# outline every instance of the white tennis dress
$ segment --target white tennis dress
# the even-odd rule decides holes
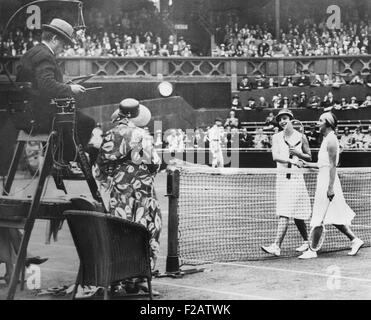
[[[303,174],[297,173],[292,173],[289,180],[286,174],[287,172],[288,164],[277,162],[277,167],[278,171],[276,181],[276,215],[281,216],[305,220],[310,218],[311,212],[311,207],[309,195],[304,180]],[[272,141],[272,151],[282,157],[289,158],[289,147],[286,143],[296,147],[294,148],[301,151],[302,147],[302,134],[295,130],[291,137],[285,141],[283,131],[280,132],[274,135]],[[293,160],[298,159],[294,155]]]
[[[339,143],[333,131],[331,131],[323,140],[318,155],[318,163],[319,170],[317,178],[317,182],[313,209],[313,213],[310,225],[311,227],[320,225],[324,214],[329,203],[329,199],[327,197],[327,191],[328,187],[330,170],[329,169],[330,164],[329,155],[327,149],[328,143],[330,139],[334,139],[337,143],[337,151],[336,164],[339,160]],[[339,178],[336,172],[334,184],[334,193],[335,195],[329,206],[324,222],[326,224],[350,225],[355,215],[354,211],[349,207],[345,200]]]

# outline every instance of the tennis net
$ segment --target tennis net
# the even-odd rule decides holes
[[[291,173],[290,180],[286,177],[287,172],[280,172],[275,169],[213,169],[208,167],[188,166],[177,166],[168,169],[169,220],[168,263],[179,258],[182,264],[192,264],[212,262],[258,260],[270,257],[261,250],[261,245],[268,245],[272,243],[276,235],[278,219],[276,212],[280,208],[286,210],[295,210],[300,213],[312,212],[318,171],[306,169],[286,169]],[[364,241],[366,246],[371,246],[371,168],[337,168],[338,173],[346,202],[357,215],[352,222],[352,231]],[[328,226],[325,241],[321,251],[325,252],[341,250],[350,248],[350,241],[333,226]],[[304,242],[291,218],[287,233],[281,247],[281,256],[295,256],[300,254],[294,250]],[[306,221],[309,234],[309,217]]]

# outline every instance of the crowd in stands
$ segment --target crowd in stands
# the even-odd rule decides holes
[[[233,26],[228,25],[224,28],[225,32],[223,41],[212,50],[211,55],[221,57],[271,57],[294,56],[355,55],[371,54],[370,38],[371,34],[371,26],[367,20],[356,23],[346,23],[338,30],[327,30],[325,23],[315,23],[307,20],[300,24],[289,23],[285,30],[281,29],[279,40],[274,38],[266,23],[253,26],[246,24],[242,27],[237,22]],[[73,45],[65,48],[64,56],[127,56],[131,57],[162,56],[180,56],[189,57],[198,53],[192,51],[190,43],[180,35],[178,38],[172,34],[164,21],[165,17],[152,6],[128,12],[124,10],[116,13],[105,12],[97,8],[91,8],[85,12],[85,19],[88,26],[86,40],[77,42]],[[9,32],[5,39],[0,38],[0,49],[6,56],[14,56],[22,54],[39,40],[40,32],[34,32],[27,30],[16,29]]]
[[[94,8],[86,12],[86,23],[87,27],[85,39],[75,42],[74,46],[66,46],[64,52],[60,55],[65,57],[78,56],[142,57],[155,56],[178,56],[189,57],[193,55],[191,46],[181,35],[177,38],[173,35],[166,31],[162,17],[159,12],[151,7],[129,12],[124,12],[117,14],[103,14],[102,11]],[[40,40],[40,30],[29,31],[18,28],[9,32],[4,39],[0,36],[0,52],[6,56],[16,56],[24,54],[27,50],[36,45]]]
[[[233,113],[221,129],[223,132],[223,137],[221,141],[222,148],[235,148],[270,149],[272,145],[272,136],[279,131],[278,126],[268,122],[262,126],[257,126],[253,129],[246,127],[236,127],[231,125],[230,120],[236,119]],[[191,150],[209,148],[209,131],[211,127],[199,128],[185,132],[181,129],[172,129],[163,137],[161,132],[155,133],[155,144],[156,148],[164,148],[171,152],[183,152],[187,150]],[[363,127],[359,125],[351,129],[347,126],[345,127],[341,126],[336,132],[340,143],[341,150],[371,150],[371,126]],[[315,123],[306,128],[304,133],[307,137],[309,142],[310,148],[314,149],[319,148],[321,141],[321,137]]]
[[[267,24],[253,26],[246,24],[242,27],[237,22],[233,26],[227,25],[224,29],[224,39],[214,49],[211,55],[221,57],[268,57],[301,56],[323,56],[360,55],[371,54],[370,38],[371,32],[371,26],[368,19],[354,23],[342,24],[340,29],[329,30],[324,22],[316,24],[308,19],[301,24],[288,23],[287,30],[280,29],[280,39],[275,39],[269,29]]]

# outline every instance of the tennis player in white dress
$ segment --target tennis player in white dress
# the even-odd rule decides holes
[[[268,253],[276,256],[280,256],[282,243],[286,234],[290,218],[294,218],[294,221],[304,241],[303,245],[295,250],[302,252],[308,249],[308,235],[305,220],[309,219],[311,214],[311,206],[309,196],[302,173],[288,173],[287,169],[293,165],[301,167],[303,163],[298,160],[311,161],[311,153],[308,141],[305,135],[294,129],[291,121],[294,117],[292,112],[287,109],[281,109],[276,118],[279,125],[283,130],[273,135],[272,142],[272,152],[273,160],[276,161],[278,171],[276,181],[276,213],[279,217],[277,233],[274,243],[269,246],[261,246],[262,250]]]
[[[328,208],[325,218],[323,222],[325,225],[332,224],[340,231],[346,235],[352,243],[349,255],[356,255],[364,243],[361,239],[357,238],[349,227],[355,215],[354,211],[348,205],[345,200],[339,178],[336,172],[336,167],[339,161],[339,142],[334,131],[337,125],[337,120],[334,114],[330,112],[326,112],[321,115],[318,123],[320,132],[324,136],[318,155],[318,159],[317,163],[313,163],[303,162],[304,167],[315,168],[319,168],[317,179],[316,189],[312,216],[310,224],[313,227],[321,225],[324,214]],[[304,259],[308,259],[317,257],[317,253],[309,249],[298,258]],[[330,197],[332,200],[329,205]]]

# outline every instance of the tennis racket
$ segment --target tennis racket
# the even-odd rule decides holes
[[[326,231],[325,226],[323,223],[324,220],[328,211],[330,204],[333,198],[333,195],[330,199],[329,197],[329,202],[326,209],[321,222],[321,225],[317,226],[311,228],[309,236],[309,247],[312,251],[316,252],[320,250],[324,242]]]
[[[293,128],[299,132],[303,135],[304,133],[304,127],[302,123],[299,120],[295,119],[291,120],[291,121]],[[301,137],[296,143],[292,144],[291,144],[287,141],[285,137],[284,138],[284,142],[290,147],[288,148],[293,148],[299,145],[302,141],[302,135]],[[287,179],[291,179],[291,174],[287,172],[286,177]],[[291,168],[292,167],[291,163],[289,163],[287,168]],[[294,157],[291,155],[288,157],[291,159]]]

